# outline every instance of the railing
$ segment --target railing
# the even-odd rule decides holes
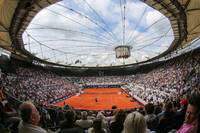
[[[15,109],[18,109],[20,104],[23,102],[21,101],[15,97],[4,91],[3,90],[3,94],[7,97],[5,98],[9,101],[8,102],[12,104]]]
[[[124,92],[133,98],[139,103],[141,103],[139,104],[143,106],[147,103],[141,99],[138,99],[140,98],[133,96],[135,95],[132,95],[125,90],[126,89],[121,88]]]
[[[73,96],[74,96],[75,93],[69,93],[64,96],[60,97],[56,99],[54,99],[50,101],[46,102],[46,104],[55,104],[59,102],[69,98]]]

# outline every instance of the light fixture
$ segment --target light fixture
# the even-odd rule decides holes
[[[128,58],[132,55],[131,54],[130,50],[132,47],[128,45],[120,45],[116,47],[115,48],[116,58],[120,59],[121,58]]]

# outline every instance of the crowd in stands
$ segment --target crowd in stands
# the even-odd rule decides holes
[[[69,79],[73,81],[83,85],[87,85],[96,84],[96,85],[100,84],[104,85],[102,84],[106,85],[113,84],[125,84],[131,82],[134,78],[136,76],[132,75],[130,77],[130,75],[128,76],[105,76],[101,77],[103,76],[99,77],[69,77]]]
[[[128,76],[120,76],[116,77],[116,76],[93,77],[74,77],[69,79],[73,80],[73,81],[83,85],[97,84],[97,85],[101,83],[106,85],[112,83],[117,84],[121,84],[123,89],[125,89],[130,94],[143,100],[147,103],[151,102],[155,104],[164,102],[167,99],[174,99],[175,101],[179,100],[177,98],[183,97],[187,92],[187,94],[191,92],[192,91],[199,91],[200,85],[200,66],[199,64],[200,60],[200,56],[198,55],[192,56],[188,56],[187,54],[178,58],[168,61],[162,66],[156,68],[150,72],[145,74],[139,74]]]
[[[190,56],[187,54],[178,58],[168,61],[167,60],[163,66],[158,67],[147,73],[128,76],[124,76],[118,77],[114,76],[96,77],[61,77],[49,71],[43,70],[39,70],[35,68],[30,68],[18,67],[16,70],[16,75],[12,75],[9,77],[1,73],[0,92],[0,122],[0,130],[2,125],[13,132],[25,133],[25,131],[32,130],[31,132],[52,132],[68,133],[72,132],[85,133],[83,132],[94,133],[130,133],[134,132],[139,133],[147,133],[151,132],[162,133],[195,133],[200,132],[199,129],[200,102],[199,96],[200,94],[200,55]],[[60,108],[50,105],[46,105],[45,102],[50,101],[71,93],[80,91],[80,86],[86,84],[90,84],[91,82],[95,84],[104,83],[121,83],[123,88],[130,94],[140,98],[147,103],[143,108],[128,110],[96,111],[82,111],[73,109],[67,106]],[[10,103],[8,97],[3,95],[3,91],[9,95],[14,97],[22,103],[20,108],[16,108],[12,107],[12,103]],[[35,126],[39,124],[42,128]],[[20,110],[20,114],[18,113],[18,109]]]
[[[3,84],[4,90],[8,92],[22,101],[31,100],[37,103],[45,102],[54,100],[60,97],[62,97],[75,92],[79,91],[79,86],[78,86],[71,82],[66,78],[65,77],[61,77],[49,71],[39,70],[35,68],[24,68],[20,67],[16,69],[16,77],[14,81],[12,78],[12,80],[3,75],[1,76],[1,80]]]
[[[26,132],[35,133],[97,133],[198,133],[199,129],[200,101],[200,95],[192,93],[190,96],[184,99],[179,103],[181,104],[180,109],[177,105],[170,101],[165,102],[162,106],[159,106],[159,112],[158,107],[151,103],[146,104],[144,108],[128,110],[117,109],[117,107],[110,111],[86,111],[76,110],[68,106],[59,109],[53,106],[43,107],[45,106],[39,105],[35,106],[31,101],[26,101],[22,103],[19,108],[20,113],[17,113],[10,103],[6,99],[2,93],[0,104],[0,113],[1,117],[0,122],[0,130],[2,133],[6,132],[21,133],[28,133]]]
[[[132,94],[137,96],[139,97],[148,103],[149,102],[154,102],[152,103],[160,102],[164,102],[165,99],[175,99],[181,97],[185,94],[191,93],[191,91],[199,91],[200,85],[200,63],[199,65],[200,60],[200,56],[198,55],[191,57],[183,56],[177,59],[172,60],[168,61],[165,65],[155,69],[152,71],[146,74],[140,74],[136,75],[136,77],[132,82],[122,87]]]
[[[101,83],[106,85],[109,84],[121,84],[123,89],[124,89],[132,95],[134,95],[142,99],[147,103],[151,102],[155,103],[160,102],[164,102],[165,99],[174,98],[174,100],[178,100],[175,98],[181,97],[185,94],[190,92],[193,91],[199,91],[200,85],[200,55],[190,56],[186,54],[178,58],[168,61],[162,66],[156,68],[148,73],[144,74],[139,74],[127,76],[115,76],[93,77],[74,77],[68,78],[73,81],[83,85],[88,84],[86,85],[95,84],[101,84]]]
[[[21,67],[17,68],[16,73],[17,77],[16,82],[14,81],[6,80],[9,78],[2,78],[5,90],[9,92],[23,101],[28,100],[28,99],[38,103],[43,102],[50,101],[71,93],[75,92],[79,92],[83,89],[80,87],[86,84],[114,84],[121,84],[123,89],[124,89],[132,95],[138,97],[143,100],[147,103],[151,102],[155,104],[163,102],[168,98],[176,100],[186,94],[190,93],[192,91],[198,91],[200,86],[200,68],[199,64],[200,60],[200,55],[190,56],[186,54],[178,58],[168,61],[162,66],[156,68],[148,73],[144,74],[140,74],[125,76],[118,76],[84,77],[62,77],[55,74],[49,71]]]

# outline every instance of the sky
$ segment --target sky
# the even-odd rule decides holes
[[[33,19],[23,34],[23,39],[26,49],[37,57],[47,60],[51,62],[64,63],[68,65],[73,65],[78,62],[79,65],[89,66],[92,65],[113,65],[128,64],[143,61],[152,58],[165,51],[171,44],[174,38],[172,29],[168,18],[139,0],[64,0],[47,7],[40,11]],[[131,56],[127,59],[117,59],[115,55],[115,48],[120,45],[127,45],[132,47],[131,52]]]

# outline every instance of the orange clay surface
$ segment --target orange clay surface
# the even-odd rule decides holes
[[[84,93],[77,96],[76,95],[71,97],[56,104],[54,105],[57,106],[62,107],[64,106],[64,102],[70,106],[76,109],[95,110],[111,110],[113,105],[116,105],[118,109],[126,109],[137,108],[141,106],[138,103],[134,102],[130,102],[131,98],[125,96],[128,96],[124,93],[118,94],[119,91],[120,93],[120,89],[118,88],[99,88],[97,89],[88,89],[84,90]],[[98,100],[98,102],[95,101],[95,98],[99,99]]]

